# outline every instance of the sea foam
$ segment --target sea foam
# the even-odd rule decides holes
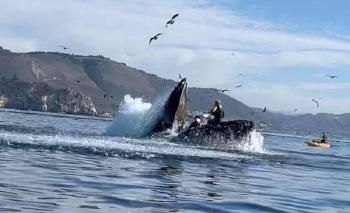
[[[265,152],[263,147],[264,143],[264,139],[263,135],[255,130],[253,130],[253,131],[249,133],[247,137],[239,143],[236,144],[238,144],[236,148],[236,149],[247,152],[256,152],[261,153]]]
[[[107,129],[107,135],[111,136],[128,137],[141,137],[149,134],[159,118],[162,113],[163,107],[167,96],[157,99],[153,104],[146,102],[141,98],[133,98],[129,95],[125,95],[124,99],[120,105],[119,109],[111,125]]]

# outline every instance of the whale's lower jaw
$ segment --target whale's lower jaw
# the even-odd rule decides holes
[[[217,125],[206,125],[190,128],[178,135],[175,139],[181,141],[196,145],[200,145],[211,146],[217,143],[230,143],[236,141],[240,141],[244,139],[254,130],[255,126],[252,121],[242,120],[235,120],[231,121],[224,121]]]

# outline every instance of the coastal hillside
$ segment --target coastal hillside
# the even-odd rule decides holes
[[[0,107],[27,110],[45,111],[62,113],[104,116],[113,116],[118,109],[120,103],[125,95],[129,94],[135,97],[141,97],[151,102],[161,95],[166,94],[176,85],[175,81],[165,79],[128,66],[124,63],[120,63],[101,56],[84,56],[53,52],[42,52],[16,53],[0,48]],[[315,115],[309,114],[291,116],[277,113],[267,112],[263,113],[261,109],[252,108],[233,98],[210,88],[189,88],[189,111],[209,111],[215,99],[221,100],[224,107],[226,118],[237,119],[246,119],[255,121],[259,127],[265,123],[264,130],[271,132],[280,132],[292,134],[315,135],[323,131],[336,135],[350,136],[350,114],[337,115],[329,114],[319,114]]]
[[[12,108],[71,113],[76,114],[102,115],[107,113],[113,115],[126,94],[130,94],[134,97],[141,97],[147,101],[153,102],[158,96],[166,94],[178,83],[171,80],[164,79],[137,69],[130,67],[123,63],[116,62],[102,56],[82,56],[59,53],[36,52],[30,53],[15,53],[2,49],[0,51],[0,71],[2,106]],[[227,116],[234,117],[246,117],[250,112],[250,108],[242,103],[213,89],[189,88],[190,101],[189,110],[207,111],[212,107],[214,99],[220,99],[227,108]],[[79,106],[77,103],[76,110],[71,109],[73,100],[73,96],[80,97],[82,107],[90,106],[91,110],[78,110]],[[67,99],[62,98],[67,95]]]

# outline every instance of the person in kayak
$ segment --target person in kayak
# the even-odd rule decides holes
[[[322,140],[319,142],[323,143],[327,143],[326,139],[327,141],[327,136],[323,131]]]
[[[214,107],[213,108],[209,113],[215,117],[211,120],[209,120],[209,124],[213,124],[215,125],[219,124],[221,120],[224,116],[224,113],[223,108],[220,101],[218,100],[217,99],[214,103]]]

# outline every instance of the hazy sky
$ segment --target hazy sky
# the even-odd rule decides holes
[[[251,106],[262,107],[266,106],[272,110],[290,112],[297,108],[299,112],[324,112],[339,113],[350,112],[350,28],[348,23],[350,19],[350,0],[223,0],[72,0],[51,1],[47,0],[0,0],[0,46],[15,51],[25,52],[30,51],[62,51],[56,46],[64,45],[73,49],[67,53],[94,55],[100,54],[118,61],[160,76],[176,80],[179,73],[187,77],[190,86],[231,89],[229,95]],[[180,13],[176,23],[166,29],[164,24],[174,13]],[[149,46],[149,38],[159,32],[166,33]],[[320,100],[320,109],[311,101],[312,97]],[[340,77],[335,79],[327,78],[324,74],[334,74]],[[237,84],[243,84],[242,88],[234,89]],[[236,77],[240,73],[244,73],[245,77]]]

